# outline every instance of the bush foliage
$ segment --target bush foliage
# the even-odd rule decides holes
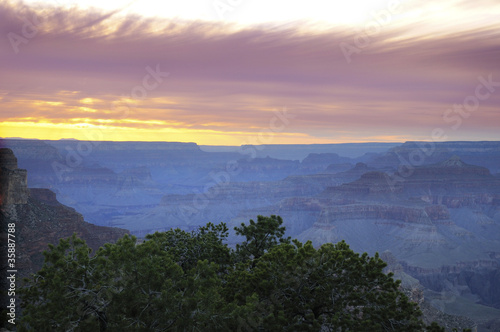
[[[229,228],[223,223],[217,225],[210,223],[192,232],[177,229],[148,235],[143,243],[137,245],[135,236],[126,236],[113,244],[106,244],[93,255],[84,241],[75,236],[61,240],[57,246],[51,245],[45,253],[45,262],[43,268],[26,281],[21,291],[23,314],[17,330],[48,331],[420,331],[424,329],[419,308],[399,290],[399,282],[382,272],[386,264],[377,255],[357,254],[344,242],[325,244],[316,249],[310,242],[304,243],[284,237],[285,229],[279,216],[258,217],[257,222],[252,221],[235,228],[237,234],[246,238],[232,250],[226,243]]]

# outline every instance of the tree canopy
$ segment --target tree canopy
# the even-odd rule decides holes
[[[399,290],[399,282],[382,272],[386,264],[377,255],[357,254],[343,241],[335,244],[327,243],[316,249],[311,242],[302,243],[284,237],[285,229],[279,216],[258,217],[257,221],[234,229],[246,239],[233,250],[226,242],[229,231],[224,223],[216,225],[211,223],[190,232],[177,229],[149,235],[139,245],[134,236],[125,236],[115,243],[103,246],[93,255],[84,241],[75,236],[61,240],[57,246],[51,245],[45,253],[45,263],[41,270],[25,281],[21,291],[23,312],[18,331],[259,331],[420,331],[424,329],[419,308]]]

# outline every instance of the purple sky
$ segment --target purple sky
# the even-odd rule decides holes
[[[155,18],[129,14],[125,16],[118,11],[77,9],[73,7],[29,6],[13,1],[2,1],[0,5],[0,136],[51,139],[66,138],[120,140],[190,141],[202,144],[239,145],[253,140],[259,143],[306,143],[431,140],[433,130],[442,129],[438,140],[500,140],[500,24],[471,25],[458,31],[448,27],[429,29],[425,22],[413,21],[383,25],[362,44],[365,32],[340,26],[318,29],[310,21],[240,26],[228,22]],[[161,73],[157,80],[147,75],[158,68]],[[26,22],[35,23],[39,20],[36,31],[26,26]],[[478,5],[486,6],[492,2],[480,1]]]

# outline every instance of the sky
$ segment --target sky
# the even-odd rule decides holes
[[[108,1],[23,1],[0,0],[0,137],[132,141],[167,141],[194,142],[205,145],[286,144],[467,140],[500,140],[500,3],[496,0],[454,0],[432,1],[398,0],[304,1],[258,0]]]

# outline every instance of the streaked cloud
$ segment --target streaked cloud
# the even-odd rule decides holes
[[[19,2],[8,1],[0,3],[0,35],[7,37],[0,40],[0,82],[1,136],[37,135],[41,138],[83,137],[90,127],[108,139],[129,140],[171,140],[194,141],[203,144],[241,144],[244,138],[268,129],[274,111],[286,107],[294,117],[283,131],[275,133],[273,143],[301,143],[353,141],[430,139],[430,132],[437,127],[445,128],[450,139],[500,139],[500,86],[454,130],[443,118],[445,111],[474,93],[480,76],[492,75],[493,81],[500,82],[500,24],[488,18],[500,11],[499,3],[484,0],[472,9],[467,1],[444,1],[437,4],[418,7],[415,1],[402,2],[401,13],[371,37],[368,45],[352,55],[352,62],[347,62],[340,46],[343,42],[356,47],[356,38],[363,33],[363,24],[356,30],[342,26],[317,29],[315,24],[309,22],[254,26],[244,26],[221,22],[177,20],[124,14],[121,10],[83,10],[73,7],[26,6]],[[31,39],[22,36],[26,20],[40,22]],[[17,44],[19,52],[15,52],[8,37],[13,32],[27,41]],[[150,73],[158,68],[165,75],[156,80]],[[371,19],[367,13],[365,23]]]

